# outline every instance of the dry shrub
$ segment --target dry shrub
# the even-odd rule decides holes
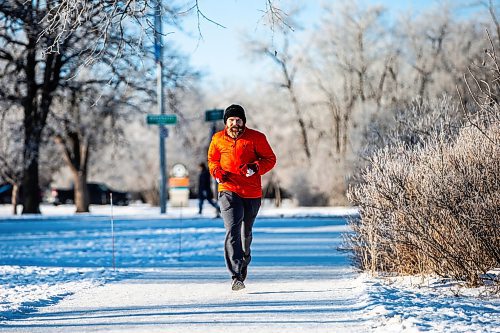
[[[354,254],[354,260],[362,270],[406,274],[422,274],[432,273],[464,281],[473,287],[481,283],[480,276],[492,268],[500,266],[500,65],[490,37],[491,49],[485,51],[485,58],[481,66],[472,67],[464,78],[467,94],[467,99],[459,92],[462,104],[461,112],[452,100],[445,98],[437,103],[413,103],[397,113],[393,124],[375,127],[383,130],[384,134],[378,133],[369,153],[367,166],[360,175],[359,182],[348,191],[348,197],[360,210],[360,219],[350,221],[353,232],[346,237]]]
[[[484,130],[495,142],[489,139],[475,127],[464,127],[453,145],[442,139],[423,148],[408,149],[402,144],[392,149],[382,149],[371,158],[371,167],[362,176],[365,183],[350,190],[349,197],[360,209],[361,220],[351,222],[354,233],[350,239],[357,261],[361,268],[372,271],[385,271],[408,274],[421,273],[432,273],[464,280],[472,284],[478,284],[478,275],[500,264],[500,164],[500,128],[497,123]]]

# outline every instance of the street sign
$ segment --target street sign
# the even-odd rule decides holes
[[[222,109],[211,109],[213,110],[209,110],[205,111],[205,121],[210,122],[221,120],[223,119],[224,110]]]
[[[164,125],[169,124],[176,124],[177,120],[177,116],[174,114],[148,114],[146,120],[147,120],[147,124]]]

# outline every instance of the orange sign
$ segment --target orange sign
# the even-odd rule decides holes
[[[189,187],[189,178],[187,177],[181,177],[183,178],[177,177],[172,177],[170,178],[169,179],[169,186],[170,188],[181,187]]]

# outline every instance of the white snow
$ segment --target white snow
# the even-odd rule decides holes
[[[0,332],[318,332],[500,332],[500,299],[486,288],[468,289],[453,281],[434,278],[409,277],[399,278],[376,278],[357,273],[350,265],[347,252],[341,251],[343,234],[348,231],[345,217],[356,213],[356,209],[338,207],[306,208],[287,206],[275,209],[268,201],[264,205],[254,226],[253,258],[244,290],[233,293],[223,259],[224,226],[221,219],[213,219],[214,210],[207,205],[202,216],[197,215],[196,200],[185,208],[168,207],[166,215],[160,215],[158,209],[143,205],[113,208],[116,271],[112,267],[111,215],[109,206],[92,206],[90,214],[73,214],[74,206],[41,206],[43,215],[11,216],[11,206],[0,205]]]

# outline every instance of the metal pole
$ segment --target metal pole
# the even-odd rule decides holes
[[[110,193],[110,197],[111,213],[111,226],[112,244],[112,264],[114,272],[116,270],[115,259],[115,253],[114,226],[113,207],[113,197],[112,193]]]
[[[156,0],[155,17],[155,59],[157,66],[157,102],[160,115],[161,114],[165,114],[164,104],[163,83],[163,54],[162,31],[161,6],[162,5],[161,0]],[[166,173],[166,152],[165,139],[163,135],[165,130],[163,125],[159,125],[159,130],[160,177],[160,210],[161,214],[166,214],[166,184],[167,180]]]
[[[182,210],[183,204],[181,200],[180,209],[180,219],[179,236],[178,253],[178,261],[181,261],[182,245],[182,225],[183,227],[182,221],[183,223],[182,214]]]
[[[214,121],[212,123],[211,134],[210,138],[209,143],[211,142],[212,138],[215,134],[216,132],[216,125]]]
[[[213,185],[215,201],[218,202],[218,184],[211,176],[212,187]],[[215,121],[212,121],[212,125],[210,138],[209,143],[210,144],[212,139],[216,132],[216,126]]]

